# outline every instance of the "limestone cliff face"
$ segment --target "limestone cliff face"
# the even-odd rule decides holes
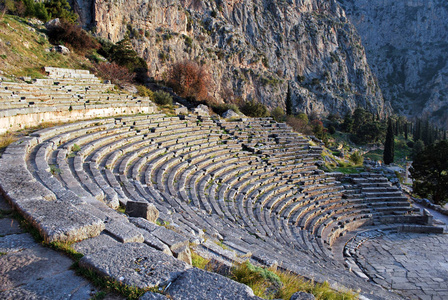
[[[368,60],[373,70],[377,75],[385,99],[390,101],[395,109],[410,116],[429,116],[432,122],[448,129],[448,22],[448,0],[385,0],[379,1],[357,0],[340,0],[349,18],[355,26],[362,37],[367,53]]]
[[[130,32],[135,48],[148,63],[151,75],[160,80],[171,63],[185,59],[195,60],[207,66],[213,77],[213,97],[220,101],[230,102],[236,99],[258,100],[272,108],[284,105],[288,84],[291,88],[295,111],[314,112],[321,114],[336,113],[343,115],[359,106],[381,115],[387,112],[381,92],[367,63],[363,46],[353,27],[335,0],[218,0],[211,1],[193,0],[116,0],[112,1],[96,0],[75,0],[84,24],[93,26],[98,34],[116,42]]]

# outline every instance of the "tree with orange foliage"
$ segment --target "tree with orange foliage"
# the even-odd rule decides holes
[[[179,96],[187,98],[194,98],[199,101],[209,99],[208,95],[211,84],[211,78],[205,67],[199,65],[195,62],[190,60],[184,60],[184,61],[173,64],[168,73],[168,83]]]

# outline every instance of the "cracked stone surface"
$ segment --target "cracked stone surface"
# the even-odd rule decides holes
[[[75,274],[75,271],[71,269],[73,261],[67,257],[53,250],[42,246],[33,239],[30,234],[23,231],[18,225],[17,221],[7,216],[0,216],[0,299],[71,299],[78,300],[90,299],[98,290],[87,280]],[[9,211],[7,203],[0,196],[0,206],[3,211]]]
[[[373,281],[388,289],[391,289],[409,299],[448,299],[448,250],[448,234],[443,234],[394,233],[376,238],[365,242],[359,250],[357,260],[363,267],[365,271]]]

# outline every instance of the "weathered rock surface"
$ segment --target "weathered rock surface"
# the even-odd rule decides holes
[[[191,267],[188,264],[173,257],[154,249],[143,243],[128,243],[118,245],[114,247],[104,248],[99,251],[84,256],[80,261],[81,267],[91,268],[100,275],[109,276],[126,284],[136,286],[140,288],[148,288],[169,283],[178,277],[180,273]]]
[[[290,300],[314,300],[315,298],[316,297],[312,294],[311,294],[304,292],[296,292],[291,296]]]
[[[441,0],[413,1],[398,0],[373,1],[363,0],[339,0],[345,9],[346,13],[361,35],[369,63],[376,74],[385,99],[391,102],[396,110],[411,116],[429,116],[431,120],[440,126],[448,127],[448,101],[446,97],[448,90],[447,82],[444,78],[448,72],[448,58],[446,54],[448,49],[448,29],[446,21],[448,17],[448,2]]]
[[[314,112],[325,114],[330,112],[343,114],[360,106],[381,115],[386,111],[381,92],[367,63],[363,46],[353,27],[335,0],[277,1],[262,0],[248,1],[172,1],[156,0],[148,3],[135,0],[111,2],[86,0],[75,0],[74,6],[85,26],[94,26],[98,35],[116,42],[129,33],[136,51],[148,62],[150,76],[160,80],[172,63],[186,59],[197,60],[204,64],[212,75],[212,96],[218,100],[230,102],[238,99],[257,100],[273,108],[284,105],[288,84],[291,88],[295,111]]]
[[[73,245],[74,250],[84,255],[88,255],[89,254],[94,253],[104,248],[109,248],[114,247],[120,245],[120,243],[116,240],[106,234],[100,234],[99,236],[81,241]]]
[[[139,300],[164,300],[168,299],[167,297],[161,294],[149,292],[148,292],[139,298]]]
[[[222,114],[222,117],[226,119],[229,118],[235,118],[242,117],[239,114],[234,111],[230,109],[228,110]]]
[[[79,210],[74,206],[68,203],[57,201],[52,201],[37,200],[33,201],[24,201],[17,206],[26,219],[34,225],[38,229],[40,233],[47,242],[59,241],[60,242],[68,242],[81,240],[99,235],[105,227],[104,223],[99,219],[84,211]]]
[[[119,241],[123,243],[128,243],[133,242],[142,243],[144,240],[143,236],[137,228],[131,224],[127,222],[112,221],[107,223],[106,222],[105,230]]]
[[[0,226],[0,235],[6,235],[0,238],[0,269],[0,299],[63,299],[67,298],[74,299],[89,299],[92,295],[95,289],[88,281],[81,277],[76,276],[74,271],[70,269],[73,262],[72,260],[50,249],[46,248],[35,242],[33,238],[27,233],[13,234],[8,233],[7,229]]]
[[[245,299],[261,299],[263,298],[256,297],[251,289],[247,286],[215,273],[211,273],[197,268],[193,268],[181,274],[177,280],[170,286],[167,292],[173,299],[187,299],[191,300],[208,299]]]

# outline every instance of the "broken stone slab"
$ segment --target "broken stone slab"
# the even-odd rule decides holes
[[[228,110],[222,114],[222,118],[226,119],[233,118],[239,118],[242,116],[240,115],[231,109],[230,109]]]
[[[182,246],[184,247],[177,248],[172,250],[174,257],[187,263],[190,265],[192,265],[191,251],[190,250],[189,246]]]
[[[197,268],[193,268],[186,271],[179,276],[177,280],[173,282],[166,292],[172,299],[233,299],[237,300],[258,299],[263,299],[255,296],[251,288],[243,284],[234,281],[221,275],[209,272]]]
[[[143,243],[144,239],[143,235],[140,232],[137,227],[130,223],[119,221],[111,220],[105,224],[105,231],[110,234],[119,241],[123,243],[128,243],[132,242]]]
[[[208,106],[204,105],[205,104],[201,104],[194,108],[192,112],[200,116],[209,116],[209,110]]]
[[[159,216],[159,212],[155,206],[151,203],[145,202],[132,201],[128,201],[126,204],[126,209],[125,213],[129,215],[131,217],[140,217],[146,219],[151,222],[154,223],[156,222]]]
[[[88,212],[79,210],[74,206],[68,203],[57,201],[31,200],[33,201],[22,201],[16,204],[18,211],[35,227],[36,227],[46,242],[71,242],[83,240],[91,237],[98,236],[105,227],[104,223],[100,219],[89,214]]]
[[[120,245],[120,242],[119,242],[110,236],[106,234],[100,234],[99,236],[84,240],[77,243],[73,245],[74,250],[84,255],[88,255],[89,254],[94,253],[105,248],[109,248],[114,247]]]
[[[168,245],[172,251],[179,248],[186,247],[189,245],[189,240],[183,236],[173,231],[161,226],[159,226],[159,227],[151,233],[164,243]]]
[[[173,256],[173,254],[168,246],[162,242],[156,237],[149,232],[141,228],[137,228],[143,236],[144,238],[144,243],[158,250],[163,252],[168,255]]]
[[[120,245],[108,248],[104,248],[97,252],[84,256],[79,263],[81,267],[87,268],[91,269],[102,276],[109,276],[127,285],[131,285],[144,289],[167,284],[175,280],[181,273],[190,268],[188,264],[173,257],[154,249],[147,245],[142,243],[126,243]]]

